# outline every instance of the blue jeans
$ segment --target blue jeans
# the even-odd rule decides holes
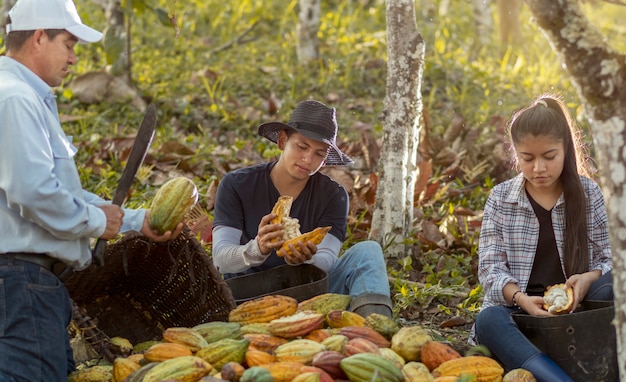
[[[521,311],[517,307],[491,306],[481,311],[477,317],[475,325],[477,342],[487,347],[495,357],[504,365],[507,370],[521,367],[526,361],[541,351],[521,332],[510,313]],[[584,300],[613,301],[612,275],[610,271],[593,283]]]
[[[35,381],[67,381],[68,373],[74,370],[74,361],[67,328],[71,320],[72,306],[67,290],[63,284],[54,274],[38,265],[23,261],[0,257],[0,382]]]
[[[348,294],[354,297],[363,294],[377,294],[389,297],[390,291],[386,265],[382,249],[378,243],[374,241],[364,241],[356,244],[348,249],[331,268],[329,272],[329,292],[335,293]]]

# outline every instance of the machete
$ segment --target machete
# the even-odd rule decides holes
[[[126,165],[123,171],[119,181],[112,200],[112,204],[121,206],[125,200],[129,190],[135,178],[136,174],[146,155],[153,139],[157,122],[156,109],[155,104],[150,104],[147,109],[134,142]],[[104,254],[107,240],[99,238],[92,252],[92,260],[96,265],[100,266],[104,265]]]

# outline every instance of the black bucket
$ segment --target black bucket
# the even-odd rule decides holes
[[[516,313],[512,315],[520,329],[539,349],[550,357],[576,382],[614,382],[619,381],[619,374],[617,361],[616,338],[615,328],[611,324],[614,317],[614,309],[613,302],[603,301],[585,301],[575,313],[546,317],[532,316],[522,313]]]
[[[237,304],[259,297],[272,294],[284,295],[296,298],[300,302],[320,294],[328,292],[328,278],[326,272],[315,266],[310,264],[304,264],[297,266],[284,265],[272,269],[248,275],[240,276],[225,280],[231,291],[234,299]]]

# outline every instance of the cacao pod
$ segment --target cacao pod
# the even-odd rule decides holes
[[[340,311],[345,310],[349,307],[352,297],[348,295],[333,293],[324,293],[303,301],[298,304],[298,311],[311,310],[324,315],[331,311],[336,310]]]
[[[516,368],[518,369],[513,369],[506,373],[503,378],[501,382],[536,382],[536,379],[533,374],[529,371],[521,368]]]
[[[169,180],[160,187],[151,203],[148,219],[149,226],[156,232],[160,234],[174,230],[180,222],[182,222],[193,206],[197,203],[198,197],[198,191],[193,181],[185,177],[177,177]]]
[[[311,231],[300,235],[290,239],[286,240],[277,252],[277,256],[282,256],[284,251],[284,255],[288,255],[292,254],[291,248],[288,246],[292,245],[297,247],[299,242],[305,243],[310,241],[317,245],[321,243],[325,236],[330,230],[333,227],[329,226],[324,227],[318,227]]]
[[[227,338],[211,343],[194,354],[210,364],[219,371],[227,362],[236,362],[241,363],[244,361],[244,357],[250,343],[249,339],[236,339]]]
[[[241,324],[234,322],[229,322],[216,321],[212,322],[209,322],[197,325],[191,328],[193,330],[199,333],[207,343],[211,343],[226,338],[239,339],[241,336]]]
[[[382,357],[390,361],[400,369],[406,364],[406,361],[398,354],[390,348],[379,348],[379,350]]]
[[[556,285],[549,286],[544,293],[544,307],[550,314],[561,314],[568,313],[572,309],[574,301],[573,289],[565,284],[554,284]]]
[[[320,368],[314,366],[308,365],[304,365],[300,370],[301,373],[308,373],[310,372],[318,374],[320,379],[320,382],[335,382],[333,378],[330,375]]]
[[[242,335],[247,334],[266,334],[271,335],[271,333],[268,329],[268,326],[269,322],[264,322],[266,323],[254,323],[243,325],[240,330]]]
[[[123,382],[125,378],[129,376],[132,373],[137,370],[141,367],[138,363],[132,360],[127,358],[120,357],[113,360],[113,368],[112,372],[114,377],[112,378],[113,382]]]
[[[261,367],[267,369],[273,377],[275,382],[289,382],[299,375],[304,364],[298,362],[290,361],[280,361],[277,362],[260,366]]]
[[[153,345],[149,348],[143,353],[145,359],[150,362],[158,362],[166,360],[183,356],[189,356],[194,354],[186,345],[175,343],[162,342],[164,343],[158,343]]]
[[[182,344],[188,347],[192,352],[196,352],[202,348],[208,345],[207,341],[204,338],[200,333],[190,328],[184,327],[171,327],[164,330],[163,335],[163,340],[167,342],[173,343],[177,343]]]
[[[304,338],[312,340],[320,343],[326,339],[333,335],[333,329],[325,328],[321,328],[323,329],[316,329],[305,335]]]
[[[349,339],[344,335],[339,334],[335,334],[322,341],[322,343],[326,348],[328,350],[332,350],[337,351],[341,353],[345,353],[345,347]]]
[[[349,339],[360,338],[364,338],[372,342],[377,346],[382,348],[386,348],[391,346],[390,340],[388,340],[381,334],[375,330],[369,327],[363,326],[346,326],[339,329],[339,334],[346,336]]]
[[[371,353],[360,353],[344,358],[340,363],[340,367],[346,374],[351,382],[368,382],[372,380],[383,382],[404,382],[404,377],[400,369],[382,356]]]
[[[433,341],[431,335],[422,327],[418,325],[413,326],[407,326],[403,327],[392,337],[391,344],[391,349],[401,356],[407,361],[420,361],[421,357],[421,349],[424,344],[429,341]]]
[[[252,333],[243,335],[243,338],[248,339],[250,342],[249,348],[266,352],[272,354],[274,354],[277,347],[288,342],[288,340],[284,338],[275,336],[270,334],[256,334]]]
[[[221,369],[220,374],[222,379],[227,380],[233,382],[238,382],[243,374],[245,370],[244,366],[240,363],[236,362],[227,362]]]
[[[248,367],[259,366],[271,363],[277,362],[276,355],[263,351],[250,348],[245,352],[245,362]]]
[[[405,378],[405,382],[433,382],[436,380],[432,375],[427,367],[422,362],[412,361],[405,364],[402,368],[402,372]]]
[[[365,319],[364,325],[371,328],[375,330],[385,337],[386,339],[390,340],[394,334],[398,333],[399,327],[395,320],[387,316],[377,313],[373,313],[368,315]]]
[[[337,351],[326,350],[318,353],[314,356],[311,365],[320,368],[330,375],[333,379],[346,379],[347,377],[344,371],[340,368],[340,362],[347,356]]]
[[[346,344],[345,349],[345,355],[349,356],[360,353],[371,353],[381,355],[379,347],[374,343],[367,339],[358,337],[359,338],[353,338],[349,340]]]
[[[276,357],[278,362],[289,361],[298,362],[307,365],[311,364],[313,357],[318,353],[326,349],[321,343],[305,339],[296,339],[279,346],[275,352]]]
[[[442,363],[446,361],[452,359],[459,358],[462,356],[449,345],[441,342],[435,341],[428,341],[422,346],[421,353],[421,362],[431,371],[438,367]]]
[[[229,312],[229,321],[244,324],[263,322],[268,323],[273,320],[281,317],[293,315],[296,311],[298,302],[295,298],[289,296],[277,295],[267,295],[255,299],[249,300],[239,305]]]
[[[146,373],[142,381],[143,382],[159,382],[169,379],[184,382],[194,382],[210,373],[213,369],[212,365],[200,358],[195,356],[183,356],[163,361],[157,364]]]
[[[476,382],[501,382],[504,373],[504,369],[498,362],[491,358],[484,356],[468,356],[452,359],[444,362],[432,371],[432,375],[437,377],[469,375],[474,376]]]
[[[108,382],[112,380],[113,376],[113,365],[98,365],[73,371],[68,376],[68,382]]]
[[[245,370],[240,379],[240,382],[274,382],[274,379],[272,375],[269,370],[256,366],[255,367],[251,367]]]
[[[315,372],[304,372],[294,378],[291,382],[320,382],[320,378],[321,378],[320,374]]]
[[[347,326],[365,326],[365,318],[354,312],[343,310],[335,310],[327,313],[326,317],[326,321],[329,327],[334,328],[341,328]]]
[[[273,335],[285,338],[293,338],[305,335],[312,331],[321,327],[325,318],[321,313],[317,313],[312,311],[301,311],[292,315],[283,317],[270,321],[268,325],[268,329]]]

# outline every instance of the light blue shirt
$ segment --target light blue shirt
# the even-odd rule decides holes
[[[74,159],[77,150],[61,128],[55,96],[48,85],[28,68],[14,59],[2,56],[0,60],[0,253],[15,252],[45,253],[77,269],[83,269],[91,263],[90,239],[102,236],[106,226],[106,218],[104,212],[96,206],[108,202],[94,194],[83,190]],[[134,230],[140,231],[146,211],[126,209],[122,231]]]

